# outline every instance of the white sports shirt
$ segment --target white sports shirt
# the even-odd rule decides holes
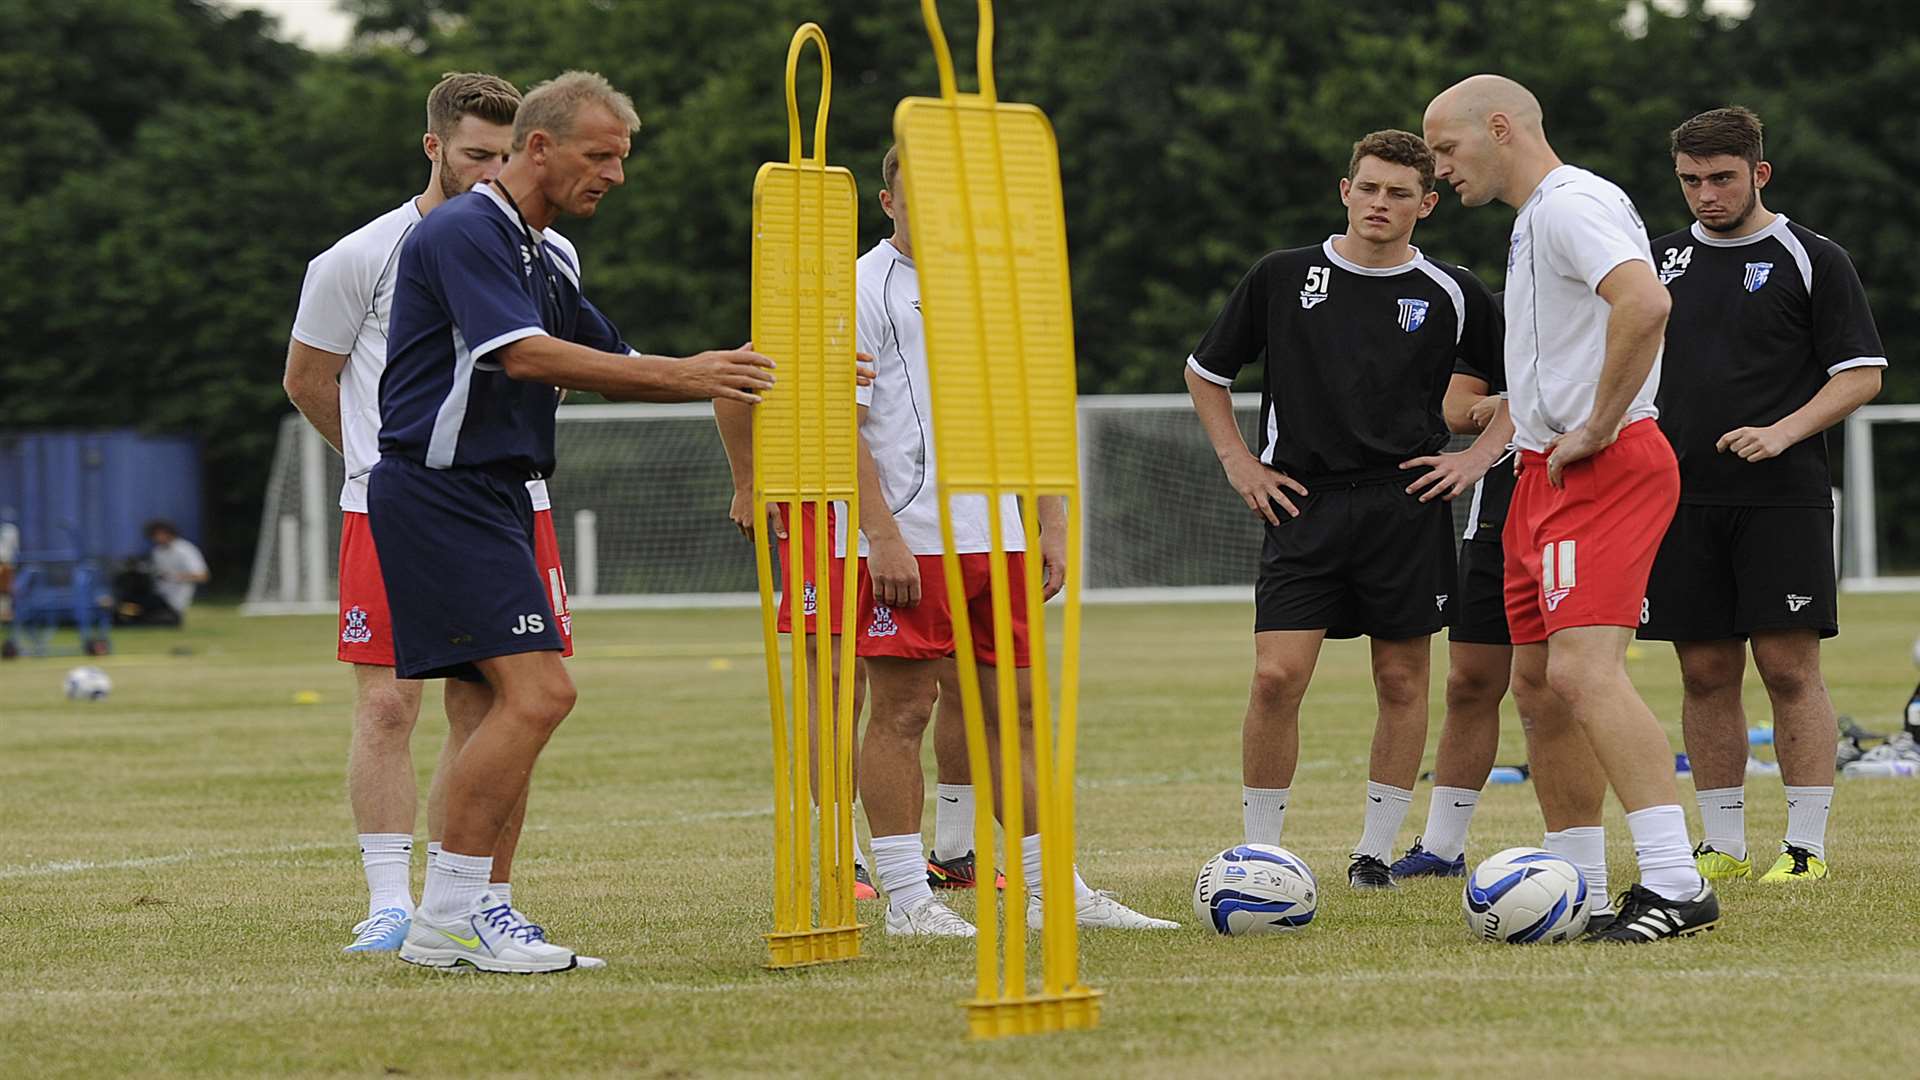
[[[860,258],[857,265],[856,341],[859,351],[874,357],[874,383],[856,390],[856,401],[868,409],[860,430],[875,461],[885,497],[912,554],[940,555],[942,543],[925,340],[916,265],[885,239]],[[955,495],[952,501],[955,553],[977,553],[991,551],[987,503],[984,495]],[[1008,494],[1002,501],[1003,551],[1024,551],[1024,536],[1017,498]],[[869,553],[865,537],[860,537],[860,555]]]
[[[411,197],[406,202],[347,235],[309,262],[292,334],[295,340],[322,351],[349,356],[340,377],[340,404],[346,475],[339,502],[343,511],[366,514],[367,475],[378,460],[380,420],[378,389],[387,358],[387,333],[400,247],[412,228],[423,219]],[[543,236],[575,268],[580,264],[573,246],[551,228]],[[551,508],[545,481],[533,480],[527,484],[535,511]]]
[[[1605,334],[1611,306],[1597,294],[1597,287],[1614,268],[1635,259],[1654,266],[1645,225],[1623,189],[1596,174],[1565,164],[1548,173],[1519,212],[1512,231],[1505,298],[1506,312],[1505,362],[1510,408],[1516,428],[1515,445],[1540,453],[1553,438],[1584,423],[1592,409],[1605,355]],[[1627,422],[1656,417],[1655,398],[1660,382],[1661,354],[1657,352],[1652,369],[1624,415]]]

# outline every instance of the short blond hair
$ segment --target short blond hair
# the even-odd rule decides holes
[[[629,97],[613,88],[605,78],[597,73],[576,70],[566,72],[529,90],[523,99],[514,122],[512,151],[521,151],[534,130],[544,130],[556,140],[563,141],[570,136],[582,107],[591,104],[604,107],[626,126],[630,132],[640,130],[641,122]]]
[[[512,124],[521,101],[521,94],[512,84],[495,75],[470,72],[448,72],[431,90],[427,99],[427,126],[429,131],[442,139],[450,138],[464,116],[473,115],[488,123],[502,126]]]

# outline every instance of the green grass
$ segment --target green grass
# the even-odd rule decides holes
[[[1494,947],[1466,937],[1455,884],[1426,884],[1386,897],[1353,897],[1341,882],[1346,850],[1358,834],[1372,712],[1362,644],[1330,644],[1305,708],[1303,756],[1286,838],[1327,884],[1317,922],[1297,935],[1222,941],[1192,926],[1168,935],[1085,934],[1085,978],[1108,995],[1098,1031],[972,1044],[958,1003],[971,991],[972,952],[964,943],[896,943],[870,930],[859,962],[792,974],[761,970],[770,893],[770,765],[755,615],[745,612],[578,615],[580,705],[541,761],[515,897],[568,944],[611,960],[608,971],[532,979],[440,975],[338,951],[365,900],[342,783],[351,679],[333,660],[329,619],[250,619],[204,609],[186,632],[123,633],[105,666],[117,684],[107,703],[68,703],[60,695],[66,660],[18,660],[0,668],[0,1076],[228,1074],[469,1075],[1014,1074],[1477,1075],[1497,1070],[1566,1075],[1913,1075],[1920,1045],[1910,1008],[1920,990],[1914,895],[1920,783],[1842,780],[1830,840],[1834,878],[1814,888],[1727,887],[1719,932],[1654,948]],[[1204,857],[1238,839],[1238,730],[1251,654],[1248,612],[1236,607],[1089,608],[1080,785],[1080,863],[1089,880],[1144,910],[1191,922],[1189,882]],[[1920,601],[1856,596],[1843,605],[1847,631],[1825,654],[1837,707],[1886,728],[1913,681],[1907,656]],[[1491,786],[1473,827],[1473,852],[1538,842],[1541,826],[1529,787]],[[1645,647],[1632,670],[1661,717],[1677,717],[1678,682],[1670,650]],[[1785,827],[1778,781],[1752,783],[1750,838],[1764,852]],[[433,691],[413,748],[423,784],[442,730]],[[1614,875],[1629,877],[1632,853],[1617,806],[1609,805]],[[1400,842],[1410,842],[1426,808],[1423,784]],[[1510,715],[1503,760],[1524,754]]]

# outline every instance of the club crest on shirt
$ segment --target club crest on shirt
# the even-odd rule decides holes
[[[372,641],[372,632],[368,625],[368,614],[361,606],[353,605],[345,614],[346,625],[341,634],[341,641],[345,644],[364,644]]]
[[[893,618],[889,607],[881,604],[876,604],[872,620],[867,631],[867,636],[871,638],[894,636],[898,633],[898,627]]]
[[[1749,293],[1756,293],[1767,284],[1774,263],[1769,262],[1745,263],[1744,288]]]
[[[1309,310],[1328,298],[1330,283],[1330,266],[1315,266],[1308,270],[1305,286],[1299,294],[1302,310]]]
[[[1403,330],[1410,333],[1416,331],[1424,324],[1430,306],[1427,300],[1402,298],[1398,300],[1398,323]]]

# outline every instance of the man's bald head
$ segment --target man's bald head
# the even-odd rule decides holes
[[[1508,189],[1520,174],[1554,155],[1545,138],[1542,109],[1537,98],[1523,85],[1502,75],[1480,74],[1462,80],[1435,97],[1426,109],[1423,134],[1436,155],[1436,177],[1453,185],[1465,205],[1478,206],[1497,199],[1514,202]]]

